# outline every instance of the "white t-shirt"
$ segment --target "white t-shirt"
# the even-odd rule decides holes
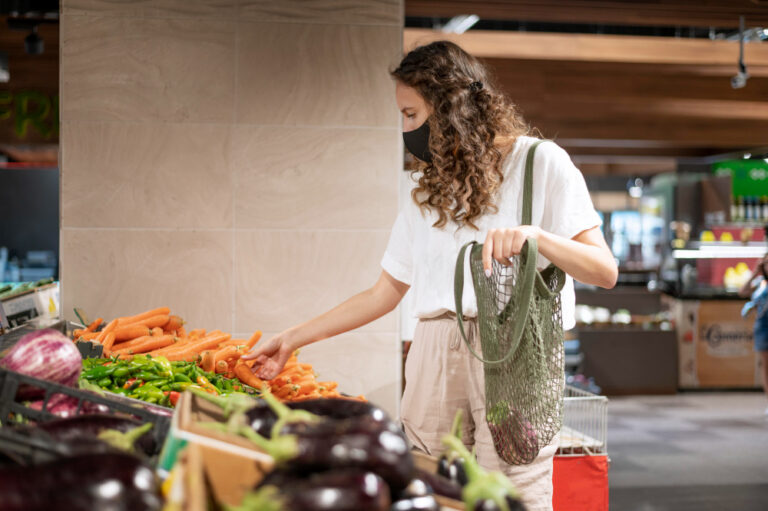
[[[455,312],[454,287],[454,269],[460,248],[468,241],[484,242],[488,229],[520,226],[522,219],[523,180],[528,149],[537,139],[532,137],[520,136],[503,164],[504,179],[496,202],[499,212],[478,217],[474,222],[480,230],[464,227],[457,230],[455,224],[449,221],[441,230],[432,226],[438,217],[432,210],[423,215],[413,200],[409,199],[396,218],[381,265],[392,277],[411,286],[415,316],[419,318],[435,317],[447,312]],[[584,230],[601,225],[601,220],[594,208],[583,177],[566,152],[555,143],[549,141],[541,144],[536,150],[534,165],[532,223],[551,233],[570,239]],[[561,294],[563,326],[566,330],[574,327],[575,298],[572,278],[568,276]],[[468,317],[475,317],[478,311],[471,281],[464,283],[463,314]],[[550,262],[539,255],[538,266],[541,270]],[[470,275],[467,262],[464,275]]]

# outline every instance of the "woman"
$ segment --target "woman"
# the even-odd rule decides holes
[[[482,64],[453,43],[442,41],[413,49],[392,73],[396,83],[396,101],[403,116],[404,144],[420,161],[414,175],[417,181],[410,200],[397,216],[382,263],[383,270],[377,284],[316,318],[293,327],[256,346],[249,358],[257,360],[256,373],[265,380],[276,376],[294,349],[357,328],[393,310],[410,287],[414,291],[415,312],[419,321],[406,365],[406,385],[400,413],[406,433],[414,446],[430,454],[441,452],[440,439],[449,430],[457,408],[465,410],[464,442],[475,446],[480,465],[507,473],[521,490],[530,511],[551,510],[552,490],[551,470],[555,444],[544,447],[532,465],[508,466],[497,457],[485,420],[482,365],[469,354],[457,335],[453,287],[454,266],[460,247],[469,240],[484,242],[483,262],[487,275],[492,271],[492,259],[508,264],[508,258],[519,253],[527,238],[537,238],[542,268],[551,261],[577,280],[607,288],[614,286],[618,270],[599,228],[601,222],[592,204],[583,178],[564,150],[551,142],[541,144],[536,152],[532,225],[521,225],[522,179],[525,156],[535,138],[514,108],[492,84]],[[570,277],[561,295],[565,329],[574,325],[574,291]],[[465,317],[476,317],[474,298],[463,305]],[[476,327],[470,319],[471,341],[477,343]]]
[[[746,317],[750,310],[755,309],[755,321],[753,330],[754,344],[754,350],[760,358],[762,382],[765,393],[768,397],[768,253],[756,266],[750,278],[742,287],[739,292],[740,297],[751,298],[742,311],[742,315]],[[764,414],[768,417],[768,407]],[[765,230],[768,236],[768,225]]]

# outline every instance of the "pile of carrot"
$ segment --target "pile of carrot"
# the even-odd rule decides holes
[[[104,319],[98,318],[85,328],[74,332],[75,339],[91,340],[102,344],[105,357],[129,358],[139,354],[164,357],[170,361],[196,362],[203,370],[239,379],[242,383],[258,389],[268,386],[274,395],[284,401],[299,401],[326,397],[343,397],[337,390],[337,381],[318,382],[311,364],[299,363],[297,357],[298,351],[292,355],[279,375],[272,380],[265,381],[258,378],[253,372],[254,361],[244,361],[239,358],[249,351],[261,337],[261,332],[257,331],[248,339],[232,339],[231,335],[218,330],[208,332],[203,329],[185,330],[183,318],[171,314],[169,307],[159,307],[136,315],[116,318],[99,331]],[[354,399],[366,400],[361,395]]]
[[[268,386],[273,395],[283,401],[291,402],[322,398],[340,398],[344,397],[337,391],[338,383],[334,381],[327,381],[323,382],[317,381],[317,377],[311,364],[298,362],[298,349],[289,359],[282,370],[276,378],[264,381],[259,379],[250,369],[255,361],[242,362],[238,363],[235,368],[236,375],[244,383],[259,388]],[[366,400],[362,395],[350,399]]]

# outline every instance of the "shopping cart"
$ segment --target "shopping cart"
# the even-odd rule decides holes
[[[608,401],[607,397],[593,394],[575,387],[567,385],[565,389],[563,423],[560,435],[560,445],[554,461],[553,480],[554,491],[553,500],[554,511],[608,511],[608,467],[609,463],[607,449],[607,415]]]

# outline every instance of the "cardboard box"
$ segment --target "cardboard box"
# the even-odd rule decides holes
[[[759,360],[753,350],[753,315],[742,319],[740,312],[744,302],[740,300],[678,300],[675,305],[676,328],[678,339],[679,371],[679,388],[758,388],[762,385],[760,381]]]

